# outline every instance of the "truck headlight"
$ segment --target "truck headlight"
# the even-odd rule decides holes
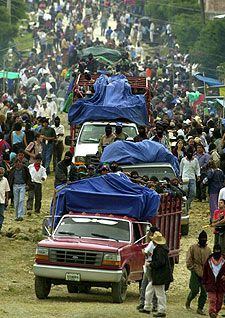
[[[120,266],[121,264],[121,258],[119,254],[115,253],[105,253],[103,257],[103,260],[102,265],[113,266]]]
[[[39,246],[36,248],[36,252],[35,259],[36,261],[41,260],[48,260],[49,256],[49,252],[48,248]]]

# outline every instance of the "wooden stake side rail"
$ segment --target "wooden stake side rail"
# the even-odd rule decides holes
[[[91,76],[91,80],[88,80],[86,79],[84,74],[79,74],[75,85],[74,88],[77,88],[77,86],[82,87],[86,87],[90,86],[92,87],[97,79],[100,75],[101,74],[92,74]],[[146,78],[144,77],[138,77],[126,76],[127,79],[132,88],[146,89],[147,87],[146,82]]]
[[[166,239],[170,251],[169,255],[175,258],[175,261],[178,262],[179,251],[180,247],[181,227],[182,200],[181,198],[174,197],[170,195],[161,195],[161,202],[159,210],[157,216],[151,222],[156,225],[160,230],[160,231]]]

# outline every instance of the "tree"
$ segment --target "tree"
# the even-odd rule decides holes
[[[202,24],[201,17],[199,14],[190,15],[186,14],[179,14],[181,15],[177,15],[173,18],[172,27],[173,32],[176,36],[178,44],[179,42],[180,47],[183,52],[189,52],[189,51],[194,45],[197,40],[198,40],[199,34],[202,28]]]
[[[225,34],[225,19],[213,19],[215,20],[208,21],[204,28],[203,27],[201,31],[199,37],[194,46],[190,51],[191,55],[193,61],[199,63],[201,66],[201,70],[205,72],[210,75],[215,75],[217,66],[225,61],[225,40],[224,42]]]
[[[149,1],[145,1],[148,3],[145,6],[145,14],[150,16],[152,18],[157,19],[165,22],[171,22],[174,16],[181,14],[192,15],[198,13],[199,13],[200,16],[200,9],[199,4],[197,0],[153,0]]]
[[[0,0],[0,17],[1,15],[0,24],[0,49],[4,49],[7,48],[9,42],[17,35],[19,24],[19,20],[25,18],[26,18],[26,6],[24,1],[22,0],[12,0],[11,3],[11,16],[10,18],[10,14],[7,9],[6,4],[6,0]]]

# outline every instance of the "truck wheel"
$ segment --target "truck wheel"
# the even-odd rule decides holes
[[[68,292],[71,293],[78,293],[79,289],[78,286],[72,284],[68,284],[67,287]]]
[[[125,300],[127,292],[128,278],[127,272],[126,269],[123,269],[121,279],[118,283],[112,283],[112,298],[114,303],[121,303]]]
[[[181,226],[181,235],[184,236],[188,235],[189,231],[189,224],[185,224]]]
[[[35,276],[35,292],[38,299],[46,299],[48,296],[50,292],[51,288],[51,280],[47,278],[38,276]]]

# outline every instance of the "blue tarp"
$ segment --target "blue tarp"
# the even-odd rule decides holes
[[[126,119],[139,125],[148,125],[148,118],[145,99],[144,95],[132,95],[131,87],[124,75],[119,75],[108,77],[105,75],[101,75],[96,81],[94,85],[95,92],[94,96],[88,99],[86,98],[79,99],[69,108],[68,117],[70,124],[81,124],[87,121],[97,121],[101,120],[106,121],[111,121],[121,119]]]
[[[127,141],[117,141],[107,146],[104,150],[100,160],[102,162],[112,162],[114,161],[121,164],[131,164],[144,163],[159,162],[163,162],[170,163],[174,169],[177,175],[179,175],[179,163],[177,158],[163,145],[157,142],[152,141],[148,140],[143,140],[145,141],[135,143]]]
[[[210,86],[214,86],[223,85],[223,83],[222,83],[218,80],[213,78],[207,77],[200,74],[195,74],[194,77],[200,81],[201,81],[205,83]]]
[[[70,184],[58,190],[56,201],[55,217],[58,219],[63,215],[71,211],[76,212],[101,213],[108,214],[124,215],[135,218],[141,221],[146,221],[155,216],[158,210],[160,202],[160,196],[155,191],[131,182],[129,178],[122,173],[118,174],[110,173],[106,175],[82,180]]]

